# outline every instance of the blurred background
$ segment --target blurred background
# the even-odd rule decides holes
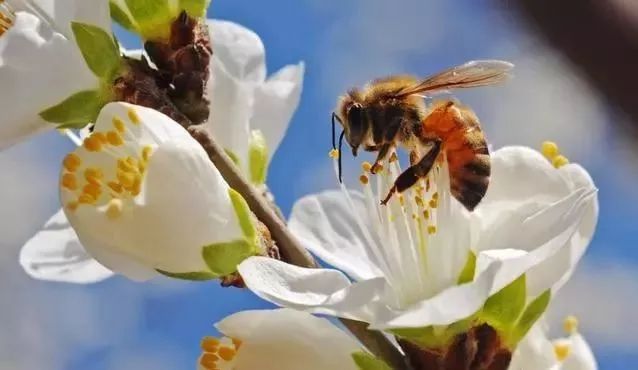
[[[587,167],[599,188],[600,217],[596,236],[578,271],[551,306],[549,315],[555,329],[567,313],[579,316],[582,330],[591,342],[602,369],[628,369],[638,362],[638,338],[633,331],[638,327],[638,209],[638,195],[632,123],[637,108],[635,58],[638,38],[629,26],[638,16],[630,0],[604,2],[618,11],[605,12],[594,9],[594,1],[565,1],[559,6],[547,1],[422,0],[280,1],[215,0],[208,15],[212,17],[231,20],[254,30],[266,45],[269,72],[302,59],[307,64],[302,102],[272,163],[268,182],[283,211],[288,214],[296,198],[337,185],[327,154],[330,147],[330,115],[339,94],[370,79],[397,72],[424,75],[473,59],[498,58],[516,63],[515,78],[502,87],[476,89],[455,95],[477,111],[493,147],[522,144],[538,148],[543,140],[557,141],[566,157]],[[191,369],[197,358],[200,337],[214,332],[213,323],[236,310],[269,307],[246,291],[220,288],[217,283],[188,283],[159,278],[143,285],[117,277],[95,285],[77,286],[31,280],[18,265],[19,247],[58,209],[57,190],[59,162],[73,145],[55,131],[1,153],[0,236],[0,369],[98,370]],[[346,173],[358,173],[358,162],[345,155]],[[118,35],[128,48],[139,47],[137,41],[118,30]]]

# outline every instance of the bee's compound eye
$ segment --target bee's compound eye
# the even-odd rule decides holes
[[[347,113],[349,123],[355,130],[361,127],[362,126],[363,112],[361,105],[357,104],[353,104],[350,108]]]

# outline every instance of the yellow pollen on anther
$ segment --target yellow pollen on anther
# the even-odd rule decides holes
[[[430,209],[431,208],[432,208],[436,209],[438,206],[438,199],[433,197],[429,202]]]
[[[102,192],[101,188],[100,186],[93,183],[89,183],[83,187],[83,194],[87,194],[91,196],[92,198],[97,199],[98,199]]]
[[[130,161],[126,160],[129,158],[121,158],[117,160],[117,169],[121,171],[134,173],[137,169],[136,166],[132,165]]]
[[[82,162],[80,157],[77,154],[73,153],[68,153],[70,154],[66,155],[63,161],[63,165],[66,170],[70,172],[74,172],[80,167]]]
[[[143,160],[147,162],[149,160],[152,153],[153,149],[151,146],[147,145],[142,148],[141,156]]]
[[[362,170],[367,173],[369,173],[372,167],[372,164],[366,161],[364,161],[361,166],[362,166]]]
[[[114,146],[120,146],[124,144],[123,140],[121,136],[118,132],[114,131],[107,131],[106,136],[108,143]]]
[[[111,199],[108,204],[105,212],[107,217],[108,218],[112,220],[117,218],[121,215],[123,206],[122,200],[120,199],[114,198],[116,199]]]
[[[552,165],[556,168],[560,168],[568,164],[570,162],[569,161],[566,157],[562,155],[558,155],[552,159]]]
[[[243,342],[239,339],[231,338],[232,342],[236,349],[237,350],[239,350]]]
[[[112,121],[114,127],[119,133],[123,133],[126,131],[126,127],[124,121],[117,117],[114,117]]]
[[[208,370],[218,370],[217,362],[219,361],[219,357],[216,355],[212,353],[204,353],[200,358],[199,363],[202,367]]]
[[[140,194],[141,190],[141,187],[142,179],[140,175],[136,176],[133,184],[130,191],[133,196],[136,196]]]
[[[398,160],[398,156],[397,156],[396,152],[393,152],[390,157],[388,161],[390,163],[392,163]]]
[[[105,134],[102,132],[94,132],[91,136],[96,140],[103,145],[107,145],[108,143],[108,141]]]
[[[125,188],[129,188],[133,185],[135,180],[135,176],[134,174],[122,171],[118,171],[116,176],[121,185]]]
[[[103,172],[99,168],[93,167],[88,167],[84,172],[84,177],[87,182],[95,184],[100,184],[101,180],[104,176]]]
[[[555,343],[554,345],[554,349],[555,355],[558,361],[562,362],[569,356],[570,352],[570,348],[568,344],[564,343]]]
[[[101,151],[102,147],[102,145],[101,141],[92,135],[84,139],[83,146],[87,151],[92,152],[97,152]]]
[[[434,192],[432,195],[432,199],[434,200],[438,200],[439,196],[438,192]]]
[[[541,152],[545,157],[551,161],[553,158],[560,154],[558,146],[555,142],[549,141],[544,141],[541,145]]]
[[[77,201],[72,201],[66,204],[66,209],[72,212],[76,210],[78,208],[79,204]]]
[[[329,156],[334,159],[340,158],[339,157],[339,150],[335,149],[333,149],[329,152]]]
[[[364,174],[362,174],[359,178],[361,184],[366,185],[370,182],[369,181],[368,177]]]
[[[82,193],[78,198],[78,202],[81,204],[94,204],[96,201],[97,200],[90,195],[86,193]]]
[[[383,172],[384,168],[383,164],[382,164],[379,162],[377,162],[376,166],[375,173],[379,173]]]
[[[401,193],[398,197],[400,205],[403,206],[405,206],[405,198]]]
[[[121,184],[117,182],[111,181],[107,183],[107,185],[110,189],[119,194],[123,192],[123,188]]]
[[[563,325],[563,327],[566,333],[571,334],[575,334],[578,330],[579,323],[578,319],[574,316],[570,315],[565,318]]]
[[[134,125],[135,124],[139,124],[141,121],[140,117],[139,116],[136,111],[132,108],[130,108],[127,113],[128,117]]]
[[[427,230],[429,235],[435,234],[437,230],[436,226],[428,226]]]
[[[236,351],[235,349],[230,347],[223,346],[219,348],[218,353],[219,357],[226,361],[231,361],[234,357],[236,355]]]
[[[217,352],[218,349],[220,345],[220,340],[214,337],[207,336],[201,339],[200,345],[201,349],[206,352]]]
[[[429,219],[430,215],[429,210],[428,211],[427,209],[423,211],[423,215],[426,220]]]
[[[65,173],[62,177],[61,182],[62,187],[72,191],[77,189],[78,187],[77,179],[74,174],[69,173]]]
[[[424,205],[424,203],[422,197],[417,195],[414,199],[415,199],[415,202],[418,206],[423,207]]]

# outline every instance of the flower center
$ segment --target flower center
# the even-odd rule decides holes
[[[11,28],[15,20],[15,14],[13,10],[9,4],[4,1],[6,0],[0,0],[0,36],[2,36],[7,30]]]
[[[229,370],[233,369],[234,361],[235,357],[241,346],[241,341],[237,339],[224,337],[220,339],[213,337],[204,337],[201,342],[202,355],[200,356],[199,361],[200,369],[211,370]]]
[[[127,118],[113,117],[112,122],[112,127],[95,131],[83,141],[82,145],[64,158],[61,180],[61,187],[65,193],[64,200],[69,199],[65,204],[66,209],[72,212],[82,206],[99,207],[109,219],[117,219],[122,212],[126,201],[130,201],[141,193],[143,182],[153,150],[152,145],[138,146],[138,141],[130,131],[130,126],[140,126],[140,119],[132,108]]]

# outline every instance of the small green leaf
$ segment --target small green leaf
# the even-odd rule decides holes
[[[471,250],[468,253],[468,258],[465,265],[462,270],[457,281],[458,286],[459,285],[467,283],[473,281],[474,276],[476,267],[476,261],[477,259],[475,254]]]
[[[253,241],[256,239],[257,233],[255,227],[253,223],[252,214],[248,205],[243,197],[238,192],[231,188],[229,188],[229,193],[230,199],[238,219],[241,228],[244,235],[248,240]]]
[[[259,130],[253,130],[251,133],[251,137],[249,141],[249,167],[251,182],[258,185],[265,184],[268,166],[268,150],[264,136]]]
[[[211,0],[180,0],[179,5],[180,9],[186,11],[189,16],[196,17],[201,17],[205,16],[208,7]]]
[[[204,260],[212,272],[220,276],[225,276],[237,271],[237,265],[250,256],[254,255],[254,248],[250,243],[245,240],[236,240],[230,242],[213,244],[203,247],[202,254]]]
[[[71,22],[71,27],[77,43],[87,65],[95,75],[104,80],[110,80],[120,67],[121,56],[118,46],[115,44],[111,35],[97,26],[75,22]]]
[[[87,124],[95,121],[102,107],[106,103],[102,97],[99,91],[91,90],[86,91],[82,91],[72,95],[60,103],[45,110],[39,113],[41,118],[48,122],[59,124],[59,128],[82,128]]]
[[[393,369],[381,360],[368,353],[363,351],[362,351],[352,353],[352,357],[359,370],[391,370]]]
[[[411,342],[423,348],[435,349],[447,347],[452,340],[459,334],[469,331],[474,325],[477,319],[478,313],[476,313],[465,319],[460,320],[447,326],[431,326],[419,328],[403,328],[390,330],[391,333],[403,339]]]
[[[132,32],[137,32],[136,27],[133,22],[125,11],[117,4],[111,0],[109,6],[110,4],[110,10],[111,18],[117,23],[126,29]]]
[[[551,299],[551,290],[548,289],[528,304],[525,310],[514,327],[511,337],[512,342],[511,345],[514,346],[523,338],[534,324],[542,315],[545,311]]]
[[[218,278],[219,276],[211,272],[204,271],[196,272],[178,273],[174,273],[166,271],[160,269],[156,269],[157,272],[165,276],[172,278],[184,280],[195,281],[203,281],[212,280]]]
[[[481,318],[494,328],[506,334],[510,332],[523,311],[525,307],[526,299],[526,279],[525,274],[521,276],[495,294],[490,297],[486,302],[481,313]]]
[[[167,40],[170,34],[171,24],[178,14],[171,6],[168,0],[125,0],[128,9],[143,39],[152,41]]]

